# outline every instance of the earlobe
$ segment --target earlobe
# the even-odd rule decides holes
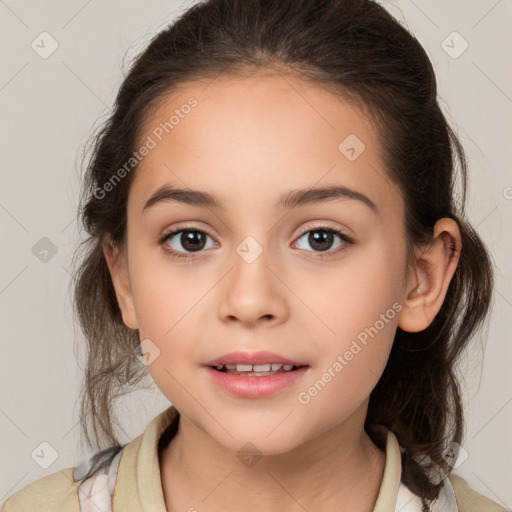
[[[431,323],[441,308],[445,298],[449,285],[457,267],[462,249],[460,231],[456,222],[449,218],[442,218],[435,224],[432,244],[417,253],[415,265],[405,291],[405,296],[402,304],[403,308],[398,318],[398,325],[402,330],[410,332],[418,332],[427,328]]]
[[[125,255],[113,242],[108,234],[104,239],[102,245],[104,254],[112,281],[123,320],[126,326],[134,330],[138,329],[138,324],[136,316],[133,297],[129,275],[128,266]]]

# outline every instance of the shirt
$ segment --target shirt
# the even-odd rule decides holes
[[[160,475],[159,458],[159,443],[164,436],[168,442],[178,430],[179,412],[172,405],[152,420],[142,434],[122,447],[117,447],[100,453],[101,457],[96,454],[78,467],[64,469],[28,484],[7,499],[0,512],[166,512]],[[384,472],[376,503],[373,512],[422,512],[421,500],[406,487],[401,480],[401,448],[396,437],[390,430],[386,429],[385,452],[386,456]],[[452,472],[449,477],[444,476],[444,484],[438,499],[431,506],[432,512],[507,512],[507,510],[471,488],[464,479]],[[103,460],[88,479],[81,480],[91,468],[91,461]]]

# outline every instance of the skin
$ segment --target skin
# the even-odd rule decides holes
[[[147,368],[158,387],[182,414],[177,434],[159,455],[162,485],[167,510],[236,511],[373,510],[384,471],[385,453],[373,443],[363,428],[369,396],[385,368],[397,326],[412,332],[426,329],[439,310],[458,262],[461,246],[457,223],[443,218],[435,226],[433,245],[417,249],[415,265],[407,268],[403,201],[396,186],[385,173],[378,133],[370,118],[359,109],[311,83],[274,72],[258,72],[251,76],[189,83],[162,101],[147,121],[142,141],[192,95],[199,104],[145,157],[136,172],[128,200],[127,248],[121,252],[105,238],[104,249],[125,324],[158,347],[160,354]],[[233,397],[211,383],[203,364],[232,350],[269,350],[311,366],[302,380],[270,397],[255,399]],[[396,302],[402,309],[308,404],[301,404],[296,397],[318,380],[364,329],[373,325]],[[338,199],[285,210],[274,207],[280,195],[293,189],[319,187],[330,184],[343,185],[366,195],[377,205],[378,215],[357,199]],[[166,183],[210,192],[225,201],[227,210],[187,205],[170,201],[162,202],[142,213],[143,205],[158,187]],[[187,251],[180,242],[181,233],[164,244],[191,257],[187,260],[171,258],[157,240],[172,229],[203,229],[209,236],[202,252]],[[355,240],[334,254],[345,242],[335,235],[327,255],[307,241],[309,233],[323,227],[337,228]],[[349,134],[356,134],[367,148],[352,162],[337,147]],[[250,234],[264,250],[256,260],[248,264],[235,249]],[[249,441],[263,454],[257,463],[248,467],[236,454]]]

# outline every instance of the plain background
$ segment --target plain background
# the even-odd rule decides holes
[[[77,399],[83,368],[81,332],[74,327],[69,286],[69,268],[74,247],[80,236],[76,221],[82,151],[86,140],[108,112],[131,58],[143,48],[150,37],[193,2],[153,0],[142,2],[83,0],[26,1],[0,0],[0,42],[3,54],[0,75],[1,142],[0,213],[1,238],[0,301],[2,343],[0,401],[1,458],[0,477],[0,501],[27,484],[46,475],[78,464],[89,454],[80,443]],[[510,65],[512,0],[398,0],[381,3],[410,28],[428,52],[438,74],[439,96],[444,112],[462,139],[470,161],[469,217],[489,247],[497,266],[497,282],[493,312],[490,319],[484,356],[477,338],[461,365],[468,430],[462,445],[468,456],[457,470],[474,488],[507,508],[512,507],[511,467],[512,449],[512,344],[510,338],[512,307],[511,235],[512,231],[512,190],[511,155],[512,75]],[[118,407],[125,432],[125,442],[141,434],[149,421],[170,404],[149,380],[149,389],[129,395]],[[30,46],[44,30],[58,42],[58,49],[45,60]],[[52,464],[44,470],[36,461],[41,452]],[[44,262],[38,252],[42,248],[49,251]]]

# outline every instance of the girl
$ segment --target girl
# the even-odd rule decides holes
[[[120,89],[112,115],[98,135],[85,179],[81,210],[88,237],[76,268],[76,311],[89,345],[81,414],[86,440],[98,452],[82,466],[62,470],[25,487],[6,502],[3,511],[304,511],[497,511],[505,509],[472,489],[453,471],[463,434],[463,413],[454,364],[488,314],[494,277],[487,249],[465,217],[466,167],[464,151],[438,106],[434,71],[422,45],[379,5],[371,0],[209,0],[195,5],[153,39],[136,61]],[[154,419],[141,436],[123,446],[117,442],[112,400],[141,381],[147,371],[172,405]],[[460,203],[456,198],[456,164],[460,164]]]

